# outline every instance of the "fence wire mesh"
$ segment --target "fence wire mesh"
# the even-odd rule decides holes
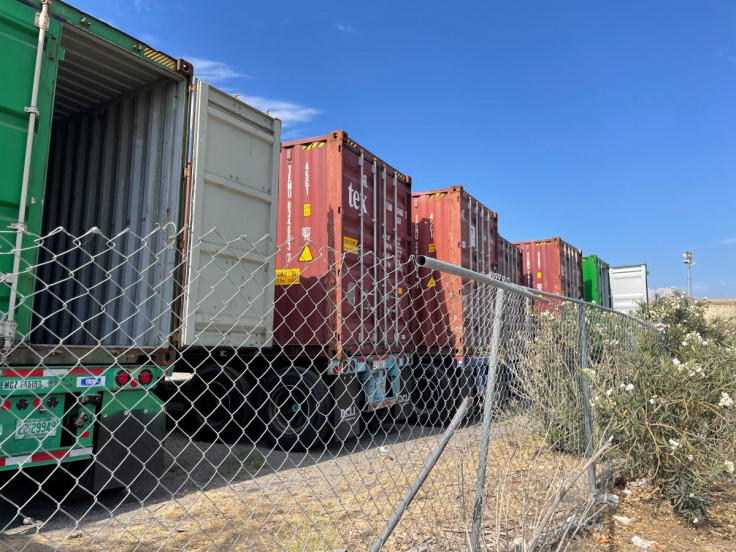
[[[609,436],[595,406],[625,381],[628,355],[638,347],[658,347],[659,333],[634,318],[555,299],[549,305],[485,284],[415,266],[414,258],[376,258],[358,248],[293,250],[292,244],[225,236],[215,229],[201,236],[167,225],[141,236],[127,230],[109,237],[94,229],[78,237],[59,228],[45,236],[25,236],[20,273],[3,276],[2,302],[16,280],[20,299],[3,356],[0,401],[0,547],[12,550],[411,550],[535,550],[553,546],[563,549],[594,513],[605,481],[605,456],[592,460]],[[0,256],[12,256],[16,232],[0,233]],[[482,455],[483,435],[490,444]]]

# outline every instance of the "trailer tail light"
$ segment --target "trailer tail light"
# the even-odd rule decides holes
[[[43,405],[41,399],[37,398],[33,400],[33,407],[37,409],[38,408]]]
[[[115,381],[118,386],[124,386],[130,382],[131,378],[128,372],[124,370],[119,370],[115,376]]]
[[[143,385],[149,385],[153,380],[153,373],[148,369],[144,369],[139,373],[138,378],[138,382]]]
[[[8,400],[4,400],[0,406],[0,410],[7,411],[11,409],[12,405],[10,401]]]

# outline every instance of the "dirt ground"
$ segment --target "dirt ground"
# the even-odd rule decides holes
[[[579,552],[637,551],[644,549],[632,543],[634,536],[652,543],[652,549],[670,552],[721,552],[736,551],[736,480],[732,479],[713,490],[713,505],[706,520],[696,524],[690,523],[675,515],[670,504],[657,495],[650,485],[638,487],[627,487],[628,494],[622,489],[615,489],[621,499],[617,509],[606,508],[601,520],[602,527],[594,532],[585,532],[585,541],[576,543],[572,550]]]
[[[60,505],[39,496],[29,500],[27,488],[16,489],[18,495],[0,497],[0,550],[32,552],[53,551],[213,550],[350,552],[370,549],[441,437],[441,430],[404,425],[309,453],[289,454],[247,444],[230,445],[193,442],[179,432],[173,432],[166,441],[169,465],[166,474],[158,481],[143,480],[123,492],[102,494],[97,500]],[[589,493],[582,458],[553,450],[524,414],[500,417],[492,428],[482,512],[481,538],[484,550],[517,551],[522,535],[530,535],[537,526],[554,543],[572,527],[583,526],[589,513]],[[656,498],[649,486],[629,487],[630,495],[618,490],[621,501],[615,510],[604,506],[599,526],[579,531],[585,540],[574,540],[571,550],[578,552],[642,550],[631,543],[632,536],[655,542],[660,549],[677,552],[736,551],[736,485],[733,481],[717,491],[709,521],[693,527],[675,517],[667,503]],[[467,550],[474,506],[480,435],[478,420],[458,431],[382,550],[390,552],[425,552]],[[613,516],[636,519],[628,526],[621,525]],[[561,487],[570,489],[561,500],[555,500]]]
[[[101,497],[96,503],[84,502],[56,507],[51,501],[29,501],[0,540],[0,550],[48,551],[208,550],[289,551],[343,551],[366,550],[375,541],[440,438],[440,430],[407,426],[313,454],[286,454],[246,445],[230,446],[193,443],[178,433],[165,442],[171,461],[167,474],[154,486]],[[482,538],[488,549],[513,550],[515,540],[544,516],[558,488],[580,471],[581,458],[552,451],[522,415],[497,421],[493,427],[484,498]],[[466,549],[474,504],[480,430],[478,423],[458,430],[383,550],[418,552]],[[554,528],[578,512],[580,499],[586,496],[585,477],[580,477],[547,523]],[[30,520],[24,526],[21,515]]]

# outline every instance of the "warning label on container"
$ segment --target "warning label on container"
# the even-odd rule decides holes
[[[432,277],[431,276],[426,286],[428,288],[434,287],[436,286],[436,282],[434,278]]]
[[[313,260],[313,256],[310,248],[307,244],[302,251],[298,260],[301,262],[306,262],[311,261]]]
[[[542,274],[541,272],[537,272],[537,279],[541,279],[542,278]]]
[[[303,205],[303,216],[306,217],[311,216],[311,204],[307,203],[306,203],[304,204]]]
[[[435,245],[434,243],[430,243],[428,246],[428,252],[431,253],[435,253]]]
[[[345,236],[343,238],[343,249],[344,253],[356,252],[358,245],[358,240]]]
[[[275,285],[282,286],[286,286],[296,284],[300,284],[300,269],[276,269],[276,276]]]

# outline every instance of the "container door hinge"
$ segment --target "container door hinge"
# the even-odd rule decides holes
[[[39,116],[39,112],[37,108],[34,106],[26,106],[28,107],[24,107],[24,112],[28,113],[32,113],[36,115],[37,116]]]
[[[5,341],[5,347],[7,348],[11,345],[16,332],[16,323],[9,321],[0,321],[0,335]]]
[[[41,27],[45,30],[49,30],[49,18],[47,14],[42,20],[42,13],[40,12],[35,13],[34,24],[37,27],[41,28]]]
[[[0,283],[11,284],[15,283],[17,280],[17,276],[16,274],[8,273],[0,273]]]

